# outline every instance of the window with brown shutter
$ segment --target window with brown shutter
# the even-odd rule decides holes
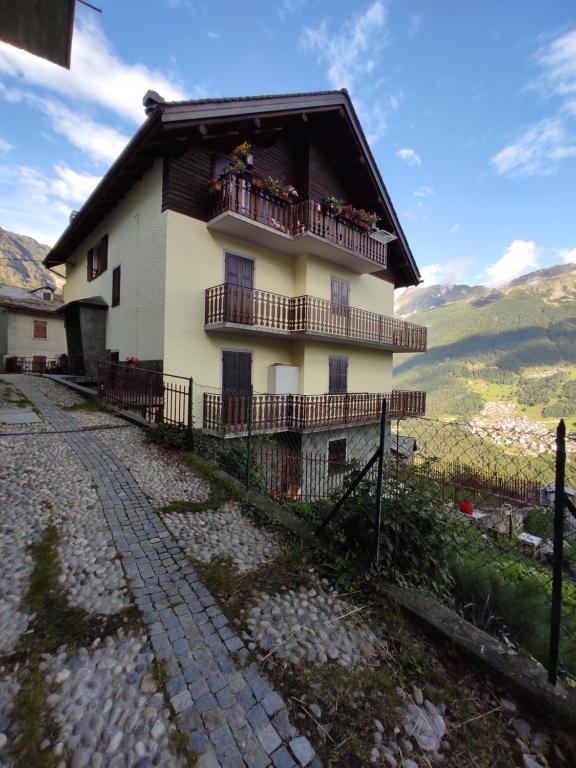
[[[34,338],[41,339],[47,339],[47,321],[34,320]]]
[[[107,270],[108,264],[108,235],[104,235],[93,248],[88,251],[87,258],[87,279],[90,281],[97,277]]]
[[[113,269],[112,276],[112,307],[118,306],[120,302],[121,278],[121,268],[122,267],[118,266]]]
[[[329,394],[347,393],[348,357],[339,356],[329,356]]]
[[[330,476],[344,472],[346,467],[346,439],[330,440],[328,446],[328,475]]]

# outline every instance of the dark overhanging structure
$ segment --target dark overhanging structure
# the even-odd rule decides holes
[[[75,0],[0,0],[0,40],[66,68],[70,68],[71,51],[75,10]]]

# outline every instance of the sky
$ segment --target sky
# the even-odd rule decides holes
[[[425,282],[500,284],[539,267],[576,260],[576,6],[572,0],[374,0],[139,0],[92,0],[102,14],[77,4],[70,72],[0,41],[0,226],[52,245],[66,226],[70,211],[78,209],[144,118],[142,96],[151,87],[168,100],[348,88]]]

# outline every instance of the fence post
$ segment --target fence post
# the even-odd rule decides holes
[[[375,504],[375,542],[374,561],[377,569],[379,567],[381,516],[382,490],[384,464],[385,442],[386,422],[387,404],[385,396],[382,402],[382,406],[380,426],[380,435],[378,459],[378,463]]]
[[[565,474],[566,452],[565,442],[566,430],[564,420],[560,420],[557,428],[556,447],[556,462],[554,508],[554,537],[552,597],[549,646],[548,679],[550,684],[555,685],[557,680],[561,621],[562,587],[563,571],[562,564],[564,524],[565,493]]]
[[[248,490],[250,488],[251,478],[251,460],[252,438],[253,403],[253,388],[251,384],[248,391],[248,420],[247,441],[246,456],[245,479],[245,485]]]
[[[188,392],[187,415],[187,428],[188,432],[191,432],[193,427],[193,379],[194,378],[190,377],[188,383]]]

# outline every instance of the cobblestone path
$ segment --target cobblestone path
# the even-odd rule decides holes
[[[238,766],[288,768],[295,766],[319,766],[310,743],[291,726],[284,702],[254,664],[246,664],[248,654],[243,642],[228,624],[208,590],[201,584],[178,543],[174,540],[123,463],[94,432],[62,432],[81,428],[75,418],[55,405],[34,383],[34,379],[22,376],[10,379],[41,412],[44,418],[70,447],[91,476],[137,603],[143,613],[156,657],[165,660],[170,676],[166,688],[172,706],[179,717],[181,729],[189,734],[192,747],[200,756],[197,768],[234,768]]]

